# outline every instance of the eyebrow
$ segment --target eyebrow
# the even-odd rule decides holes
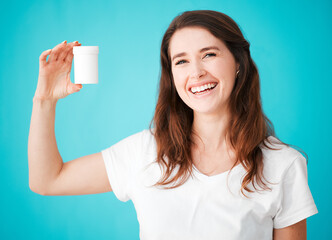
[[[212,49],[220,51],[220,49],[216,46],[208,46],[210,47],[205,47],[200,50],[199,52],[201,53],[205,51],[211,50]],[[180,53],[179,53],[173,56],[172,60],[173,62],[175,58],[181,57],[186,55],[186,53],[184,52]]]

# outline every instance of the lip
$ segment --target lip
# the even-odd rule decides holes
[[[218,86],[218,82],[214,81],[199,81],[201,82],[189,85],[188,90],[189,91],[191,92],[191,88],[196,87],[197,87],[203,86],[210,83],[213,84],[211,83],[216,83]]]
[[[203,93],[195,94],[193,93],[189,90],[192,95],[196,98],[200,98],[204,97],[213,93],[215,89],[219,86],[218,82],[217,85],[212,89],[208,91]]]

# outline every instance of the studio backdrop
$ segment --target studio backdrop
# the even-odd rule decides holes
[[[0,104],[1,108],[0,129],[0,181],[2,185],[0,204],[0,239],[139,239],[139,227],[135,210],[132,202],[121,203],[112,192],[93,195],[69,196],[42,196],[30,191],[28,177],[28,139],[33,97],[37,85],[40,54],[65,40],[69,42],[78,41],[84,46],[99,46],[99,84],[84,85],[82,90],[58,101],[56,111],[55,130],[58,147],[64,162],[103,150],[128,136],[148,128],[155,109],[160,71],[160,47],[162,37],[172,19],[183,11],[190,10],[210,9],[225,13],[237,22],[250,44],[251,55],[259,70],[263,109],[274,125],[276,134],[282,141],[298,146],[308,154],[308,177],[309,185],[319,213],[307,219],[308,239],[326,239],[332,234],[329,222],[331,197],[330,175],[332,121],[330,92],[332,88],[331,47],[331,1],[298,1],[280,0],[276,1],[244,0],[123,1],[118,0],[92,1],[37,0],[23,1],[14,0],[0,2]],[[70,80],[74,81],[73,67]]]

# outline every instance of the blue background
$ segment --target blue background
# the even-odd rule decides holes
[[[40,54],[65,40],[69,42],[77,40],[84,45],[96,45],[100,47],[99,62],[99,85],[84,85],[81,91],[59,101],[57,106],[55,131],[59,150],[65,162],[86,155],[101,151],[128,136],[146,128],[152,118],[157,97],[157,88],[160,71],[159,53],[162,36],[171,20],[179,13],[186,10],[211,9],[226,13],[236,21],[251,44],[252,56],[258,67],[261,78],[261,92],[264,111],[274,124],[277,135],[282,141],[299,146],[309,155],[308,173],[309,185],[319,212],[308,219],[308,239],[327,239],[332,233],[329,223],[331,196],[330,178],[331,146],[330,140],[332,123],[330,92],[332,88],[331,47],[331,15],[332,5],[330,1],[291,1],[287,0],[269,1],[212,0],[152,1],[43,1],[2,1],[0,5],[0,64],[1,68],[0,83],[1,125],[0,148],[0,180],[2,187],[0,202],[0,239],[139,239],[139,227],[135,210],[131,201],[125,203],[118,201],[112,192],[93,195],[71,196],[40,196],[29,190],[27,147],[33,96],[36,88]],[[71,76],[72,82],[74,78],[72,70]]]

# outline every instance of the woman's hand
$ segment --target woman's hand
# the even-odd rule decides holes
[[[53,100],[57,101],[58,99],[63,98],[75,92],[77,92],[82,88],[82,84],[75,84],[71,82],[70,77],[70,73],[72,64],[73,56],[73,47],[82,45],[77,42],[68,43],[65,41],[61,43],[53,48],[45,51],[40,55],[39,62],[39,74],[37,87],[34,98],[43,99]],[[49,54],[48,62],[45,60]]]

